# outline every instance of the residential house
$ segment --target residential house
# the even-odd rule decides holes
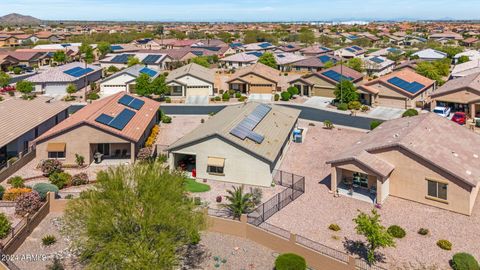
[[[164,53],[150,52],[130,52],[132,53],[109,54],[104,58],[100,60],[100,66],[103,68],[107,68],[111,66],[114,66],[120,69],[128,67],[128,60],[131,58],[136,58],[143,64],[149,68],[159,71],[169,69],[173,60],[171,57]]]
[[[280,90],[278,84],[280,80],[279,71],[261,63],[256,63],[256,64],[245,67],[238,70],[231,76],[227,82],[229,86],[229,88],[247,94],[273,94]]]
[[[18,39],[14,36],[10,35],[0,34],[0,47],[11,47],[18,46]]]
[[[443,44],[451,43],[454,45],[458,45],[458,42],[462,40],[463,40],[463,36],[460,34],[453,32],[445,32],[441,33],[435,33],[429,36],[429,39],[432,40],[439,42]]]
[[[277,68],[281,71],[290,71],[293,64],[306,58],[305,56],[297,55],[299,54],[289,53],[278,52],[273,54],[276,60],[277,66]]]
[[[480,67],[477,73],[468,75],[455,79],[449,81],[430,94],[431,101],[431,110],[437,106],[446,106],[451,108],[453,112],[457,111],[466,112],[470,119],[480,118]]]
[[[26,80],[35,84],[35,92],[44,94],[44,95],[56,97],[62,97],[67,94],[66,89],[69,84],[73,84],[79,90],[90,84],[90,83],[98,81],[102,76],[102,70],[99,66],[93,65],[85,65],[84,63],[76,62],[65,64],[65,65],[54,67],[50,67],[35,75],[27,78]]]
[[[68,104],[61,101],[55,101],[50,98],[40,96],[31,100],[27,100],[20,98],[9,98],[0,102],[0,114],[2,117],[2,123],[0,126],[0,153],[0,172],[6,166],[6,162],[11,158],[19,155],[25,154],[31,150],[30,146],[32,141],[68,117]]]
[[[348,59],[355,58],[360,58],[364,57],[364,56],[367,51],[364,49],[358,46],[355,45],[353,46],[339,49],[334,52],[334,55],[339,57]]]
[[[348,80],[355,84],[361,82],[363,79],[363,74],[345,66],[338,65],[331,68],[320,71],[297,78],[289,82],[290,86],[294,86],[300,91],[300,95],[309,96],[318,96],[330,98],[335,98],[334,90],[338,83],[342,80]]]
[[[417,116],[401,118],[385,122],[370,132],[366,134],[351,146],[327,162],[331,167],[331,190],[334,194],[346,192],[374,195],[374,202],[381,204],[385,203],[389,196],[397,197],[467,215],[471,214],[480,186],[479,182],[480,168],[478,164],[480,149],[480,136],[447,119],[432,113],[423,113]]]
[[[478,44],[480,40],[478,38],[474,37],[470,37],[465,39],[461,42],[463,46],[469,47],[473,47],[477,44]]]
[[[257,62],[259,57],[263,55],[263,53],[259,51],[252,51],[250,52],[242,52],[219,59],[219,62],[222,67],[230,69],[234,69],[241,68],[247,66],[253,65]]]
[[[258,43],[243,44],[243,49],[246,51],[261,51],[259,52],[273,51],[277,48],[276,46],[268,42],[262,42]]]
[[[319,71],[324,68],[327,63],[332,63],[330,64],[334,65],[341,59],[337,57],[329,54],[324,54],[322,55],[312,56],[296,62],[292,63],[289,65],[293,71],[302,72],[315,72]]]
[[[363,59],[364,65],[366,72],[369,76],[374,76],[379,77],[387,74],[393,71],[394,66],[395,62],[385,57],[381,56],[371,56]]]
[[[152,99],[136,97],[123,93],[117,93],[89,104],[76,112],[67,119],[45,133],[35,140],[37,159],[57,159],[66,164],[75,164],[77,154],[84,157],[86,164],[107,159],[118,160],[123,163],[135,161],[139,150],[144,147],[146,139],[150,134],[153,127],[159,120],[159,112],[160,104]]]
[[[423,44],[427,42],[427,39],[421,37],[409,35],[405,36],[405,37],[402,45],[410,46],[414,46],[418,44]]]
[[[475,59],[461,64],[458,64],[454,66],[450,77],[454,79],[463,77],[480,72],[480,57],[479,59]]]
[[[184,97],[189,96],[214,96],[214,70],[209,69],[194,63],[192,63],[187,65],[171,71],[168,75],[166,79],[167,86],[169,86],[171,91],[169,95],[176,96],[180,96]]]
[[[407,68],[389,74],[365,83],[359,86],[358,89],[361,94],[361,98],[363,102],[374,107],[379,106],[405,109],[414,108],[424,108],[429,102],[429,96],[435,88],[435,81],[422,76],[412,70]]]
[[[447,57],[447,54],[443,52],[429,48],[417,52],[413,54],[412,53],[412,57],[418,57],[418,59],[425,61],[434,61],[443,59]]]
[[[146,74],[153,79],[157,77],[161,73],[158,71],[156,71],[142,65],[134,65],[134,66],[127,68],[116,73],[98,82],[99,87],[101,96],[109,96],[115,94],[119,92],[130,93],[135,93],[136,79],[142,74]]]
[[[292,132],[296,125],[300,111],[282,106],[261,104],[253,102],[239,104],[227,107],[208,120],[190,133],[168,147],[169,163],[171,169],[177,168],[188,171],[195,169],[197,178],[230,182],[234,183],[268,187],[272,182],[272,173],[284,153],[291,138]]]
[[[323,54],[328,54],[333,53],[333,50],[327,47],[319,45],[314,45],[307,47],[300,50],[300,53],[304,56],[317,56]]]
[[[293,44],[286,44],[288,45],[284,45],[277,47],[278,48],[274,51],[277,52],[294,53],[300,53],[301,48],[302,49],[299,45]]]
[[[480,58],[480,52],[476,50],[469,50],[462,52],[455,55],[454,58],[454,64],[457,64],[460,58],[464,56],[468,57],[469,62],[470,61],[475,60],[479,60]]]
[[[368,56],[381,56],[385,57],[389,55],[390,54],[398,55],[402,55],[406,53],[402,50],[394,47],[387,47],[389,48],[384,48],[368,54]]]
[[[27,52],[23,51],[14,51],[12,52],[7,52],[5,53],[6,57],[6,59],[10,61],[11,63],[15,63],[15,65],[22,65],[30,67],[38,67],[43,66],[48,64],[48,58],[47,53],[34,51]],[[4,54],[1,51],[0,54]]]

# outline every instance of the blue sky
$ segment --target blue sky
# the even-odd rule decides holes
[[[0,0],[0,15],[16,12],[22,14],[34,16],[41,19],[55,20],[59,19],[88,20],[115,20],[194,21],[283,21],[316,20],[349,19],[474,19],[480,19],[480,0],[319,0],[171,0],[167,1],[161,0],[85,0],[81,1],[65,0]]]

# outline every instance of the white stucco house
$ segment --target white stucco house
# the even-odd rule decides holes
[[[103,97],[112,95],[121,92],[131,93],[134,92],[134,88],[136,83],[136,79],[142,74],[147,74],[153,79],[157,77],[160,73],[156,71],[142,65],[136,65],[118,72],[106,78],[99,82],[100,94]]]
[[[171,145],[167,149],[170,168],[196,172],[196,178],[259,186],[270,186],[272,182],[272,173],[279,162],[292,136],[292,132],[296,125],[300,111],[282,106],[261,104],[260,103],[250,102],[251,103],[228,106],[194,130]]]
[[[170,95],[175,96],[180,96],[184,97],[193,96],[214,96],[214,71],[194,63],[192,63],[174,70],[169,73],[166,80],[167,86],[169,86],[171,90]]]
[[[140,63],[151,69],[158,70],[158,71],[170,69],[171,63],[173,61],[171,57],[165,53],[149,52],[142,53],[136,52],[129,52],[125,53],[113,54],[108,54],[104,59],[100,60],[100,66],[106,69],[113,66],[119,69],[128,68],[128,60],[133,57],[138,59]]]

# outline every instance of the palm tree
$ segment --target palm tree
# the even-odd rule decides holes
[[[228,196],[227,194],[226,199],[229,203],[221,205],[233,214],[234,219],[240,219],[241,215],[252,211],[254,207],[254,204],[252,200],[252,194],[243,192],[243,186],[237,187],[233,186],[233,190],[227,190]]]

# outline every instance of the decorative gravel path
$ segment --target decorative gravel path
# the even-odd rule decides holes
[[[346,129],[324,130],[321,123],[317,123],[315,127],[309,126],[307,122],[301,120],[300,124],[308,128],[304,144],[292,144],[289,148],[281,167],[282,170],[306,176],[306,193],[268,220],[268,222],[274,225],[340,250],[347,251],[350,244],[356,240],[363,240],[355,232],[353,219],[358,213],[357,209],[364,211],[370,211],[374,205],[365,202],[345,197],[335,198],[329,192],[330,178],[329,180],[330,168],[324,162],[341,151],[345,146],[354,143],[363,133]],[[383,224],[387,227],[394,224],[401,226],[407,231],[407,237],[397,240],[397,247],[380,250],[385,256],[386,263],[380,264],[389,269],[425,269],[418,267],[423,266],[435,269],[449,269],[448,262],[454,253],[466,251],[480,260],[480,200],[477,200],[471,217],[390,196],[379,211]],[[452,242],[453,246],[452,251],[445,251],[436,246],[438,239],[446,239]],[[329,230],[328,225],[336,222],[342,230],[336,233]],[[421,236],[417,232],[421,227],[430,229],[430,236]]]

